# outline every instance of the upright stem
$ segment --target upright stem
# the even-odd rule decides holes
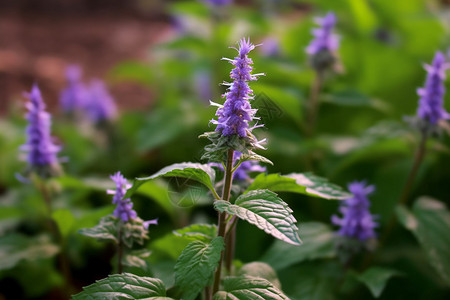
[[[399,201],[399,204],[407,204],[409,195],[413,185],[415,179],[419,168],[422,162],[425,155],[426,149],[426,144],[427,138],[428,136],[426,132],[422,132],[421,137],[420,143],[415,155],[415,158],[414,163],[404,187]]]
[[[123,271],[123,266],[122,262],[123,254],[123,250],[122,231],[122,220],[120,220],[119,225],[118,237],[117,252],[118,261],[117,262],[117,266],[118,274],[121,274]]]
[[[229,234],[226,239],[226,244],[227,246],[225,250],[226,251],[225,258],[225,267],[228,272],[230,272],[231,271],[232,263],[234,257],[236,240],[236,226],[233,226],[230,233]]]
[[[225,173],[225,181],[222,196],[222,200],[229,201],[231,191],[232,179],[232,175],[234,151],[233,149],[229,149],[227,155],[227,161]],[[218,266],[215,275],[213,289],[213,296],[219,289],[220,282],[221,276],[222,264],[223,260],[224,252],[222,251]],[[225,237],[226,221],[227,216],[225,212],[219,213],[218,230],[218,236]],[[228,247],[225,245],[225,249]]]
[[[316,71],[316,75],[313,83],[311,87],[310,97],[309,99],[308,108],[307,121],[308,123],[306,127],[308,136],[313,136],[315,132],[319,103],[319,96],[322,85],[323,77],[323,73],[320,71]]]

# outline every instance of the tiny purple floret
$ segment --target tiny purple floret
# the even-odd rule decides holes
[[[373,185],[367,186],[364,181],[360,182],[355,181],[348,186],[349,190],[354,196],[343,201],[339,211],[343,214],[342,219],[335,215],[332,216],[332,223],[341,227],[340,228],[337,233],[341,236],[357,239],[364,242],[369,239],[376,237],[376,234],[374,230],[378,225],[374,220],[374,216],[369,212],[370,202],[367,197],[371,193],[376,189]]]
[[[38,86],[34,84],[31,91],[28,95],[29,101],[26,105],[28,112],[26,116],[28,124],[26,131],[27,135],[27,141],[20,149],[28,153],[27,161],[31,167],[36,167],[49,166],[58,163],[57,153],[62,149],[59,146],[55,145],[50,134],[51,121],[51,117],[49,113],[45,111],[45,106]]]
[[[337,50],[339,46],[339,36],[333,33],[334,28],[337,20],[335,14],[330,11],[325,17],[321,18],[315,18],[315,22],[321,27],[317,28],[313,28],[311,32],[314,37],[310,44],[307,46],[306,50],[307,54],[311,55],[315,55],[322,51],[326,51],[333,52]]]
[[[116,183],[116,190],[107,190],[107,193],[114,195],[112,203],[118,205],[114,211],[114,216],[121,219],[122,221],[126,222],[137,218],[137,213],[132,209],[133,205],[130,198],[124,199],[126,192],[131,186],[128,182],[119,171],[109,177]]]
[[[443,53],[437,52],[434,57],[433,61],[431,65],[425,65],[424,67],[427,72],[427,76],[424,88],[420,88],[416,91],[420,97],[417,113],[418,116],[425,121],[433,125],[437,123],[442,119],[449,119],[450,115],[443,107],[443,100],[445,92],[444,81],[446,77],[445,71],[450,67],[450,63],[447,62]]]

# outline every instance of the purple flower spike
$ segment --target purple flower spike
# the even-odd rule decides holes
[[[55,145],[50,134],[51,121],[51,117],[49,113],[45,111],[45,106],[38,86],[34,84],[31,91],[28,95],[29,101],[26,105],[28,112],[26,116],[28,123],[26,131],[27,135],[27,141],[20,149],[28,153],[28,156],[27,160],[31,168],[36,168],[41,169],[41,167],[56,165],[58,162],[57,153],[61,150],[59,146]]]
[[[357,239],[363,242],[371,238],[377,237],[374,230],[378,225],[374,220],[374,216],[369,212],[370,202],[367,197],[371,193],[376,189],[373,185],[367,186],[363,180],[362,182],[354,182],[348,185],[349,190],[354,196],[344,201],[339,210],[343,215],[342,219],[333,214],[332,218],[332,223],[341,227],[340,228],[337,233],[342,236]]]
[[[132,209],[133,205],[130,198],[124,199],[126,192],[131,186],[128,182],[119,171],[113,175],[109,176],[116,184],[116,190],[107,190],[107,194],[114,194],[112,203],[118,205],[114,211],[114,216],[121,219],[122,221],[126,222],[137,218],[137,213]]]
[[[82,83],[81,78],[82,73],[80,67],[75,65],[67,67],[66,75],[67,81],[67,86],[62,92],[60,97],[60,101],[63,111],[67,113],[82,109],[86,100],[87,92],[85,85]]]
[[[437,52],[431,65],[425,65],[424,67],[428,74],[424,88],[419,88],[417,92],[420,97],[418,111],[417,109],[417,114],[421,119],[434,125],[442,119],[450,119],[450,114],[445,111],[443,107],[443,99],[445,91],[444,83],[443,83],[446,77],[445,70],[450,67],[450,63],[446,62],[444,54],[440,52]]]
[[[306,49],[307,54],[311,55],[315,55],[322,51],[334,52],[338,49],[339,43],[339,37],[332,32],[337,20],[335,14],[330,11],[325,17],[321,18],[316,18],[315,20],[318,25],[322,27],[318,28],[314,28],[311,33],[315,37],[311,42]]]
[[[88,117],[92,122],[97,123],[107,120],[110,120],[115,118],[117,114],[117,108],[115,103],[112,97],[108,91],[103,81],[97,79],[90,82],[88,89],[88,95],[85,102],[84,109]]]
[[[246,55],[256,47],[245,38],[240,41],[238,52],[239,56],[232,59],[223,58],[236,67],[231,71],[230,76],[234,81],[231,83],[226,83],[229,87],[227,92],[223,95],[226,99],[223,106],[213,103],[212,104],[219,107],[216,113],[219,119],[210,121],[217,125],[216,132],[219,132],[224,136],[238,135],[244,139],[253,128],[249,128],[249,122],[256,119],[255,117],[256,109],[252,109],[249,100],[253,99],[253,92],[249,87],[247,82],[257,80],[257,76],[262,74],[251,74],[253,61]]]
[[[211,5],[216,6],[225,6],[230,4],[234,1],[232,0],[202,0],[205,2]]]

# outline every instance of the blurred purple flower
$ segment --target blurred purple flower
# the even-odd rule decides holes
[[[34,84],[31,91],[27,96],[30,100],[26,105],[28,112],[26,116],[28,121],[28,125],[26,130],[27,136],[26,144],[22,145],[20,149],[28,153],[27,160],[31,168],[37,168],[54,165],[58,163],[57,153],[62,149],[59,146],[55,145],[50,134],[51,121],[51,117],[49,113],[45,111],[45,106],[38,86]]]
[[[86,86],[82,83],[81,78],[82,73],[80,67],[75,65],[72,65],[68,67],[66,72],[67,86],[62,92],[60,96],[60,101],[63,111],[67,113],[82,109],[87,95]]]
[[[196,73],[194,78],[197,95],[201,100],[208,101],[212,98],[211,81],[211,77],[209,73],[210,72],[202,71]]]
[[[322,51],[334,52],[338,49],[339,43],[339,37],[332,32],[336,23],[336,17],[334,13],[330,12],[323,18],[315,18],[316,24],[322,27],[312,29],[311,33],[315,37],[307,47],[306,52],[310,55],[315,55]]]
[[[355,181],[348,186],[349,190],[353,195],[353,197],[343,201],[339,211],[343,214],[342,219],[335,215],[332,216],[332,223],[341,227],[340,228],[337,233],[342,236],[357,239],[363,242],[371,238],[377,237],[374,230],[378,225],[374,220],[374,216],[369,212],[370,202],[367,197],[371,193],[376,189],[373,185],[367,186],[364,181],[360,182]]]
[[[218,120],[211,120],[211,123],[218,125],[215,130],[225,136],[238,135],[241,137],[247,137],[248,133],[254,128],[262,126],[262,125],[250,128],[248,122],[258,118],[253,117],[257,110],[251,108],[249,100],[253,99],[253,92],[248,86],[247,81],[253,81],[257,80],[257,76],[262,74],[251,75],[252,68],[251,64],[254,62],[246,55],[256,47],[244,38],[240,42],[238,51],[240,56],[233,58],[235,59],[222,58],[229,61],[235,68],[231,71],[230,76],[234,81],[226,84],[230,86],[224,96],[226,100],[223,106],[213,103],[212,104],[219,107],[216,113]]]
[[[93,79],[88,87],[88,94],[83,108],[87,116],[92,122],[97,123],[107,120],[111,120],[115,118],[117,114],[117,108],[114,100],[107,89],[103,81],[99,79]]]
[[[263,40],[263,41],[260,48],[261,53],[265,56],[272,57],[270,56],[275,56],[279,55],[280,51],[279,41],[276,38],[272,37],[268,37]]]
[[[225,6],[230,4],[234,1],[232,0],[203,0],[203,2],[216,6]]]
[[[417,90],[418,95],[420,96],[419,105],[417,112],[418,117],[433,125],[442,119],[450,119],[450,114],[445,111],[443,107],[443,99],[445,91],[444,83],[443,83],[446,77],[445,72],[446,69],[450,68],[450,64],[446,62],[444,54],[440,52],[437,52],[434,57],[433,61],[431,65],[425,65],[424,67],[428,74],[426,79],[425,86]]]

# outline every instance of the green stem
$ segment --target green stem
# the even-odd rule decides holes
[[[313,136],[315,132],[318,112],[319,108],[319,96],[322,85],[323,79],[323,75],[321,71],[317,71],[314,81],[311,87],[310,97],[308,102],[307,125],[307,132],[306,132],[308,136]]]
[[[122,220],[120,220],[119,225],[118,235],[117,254],[118,259],[117,262],[117,268],[118,274],[121,274],[123,271],[123,266],[122,262],[123,256],[123,250],[124,250],[122,238]]]
[[[227,155],[227,163],[225,171],[225,180],[222,197],[222,200],[229,201],[230,196],[231,192],[233,169],[233,161],[234,153],[233,149],[229,149]],[[218,266],[215,275],[212,295],[214,295],[219,289],[221,276],[222,266],[224,251],[222,251]],[[218,228],[218,236],[225,238],[225,232],[227,223],[226,220],[227,216],[225,212],[219,213]],[[224,246],[227,248],[227,245]]]

